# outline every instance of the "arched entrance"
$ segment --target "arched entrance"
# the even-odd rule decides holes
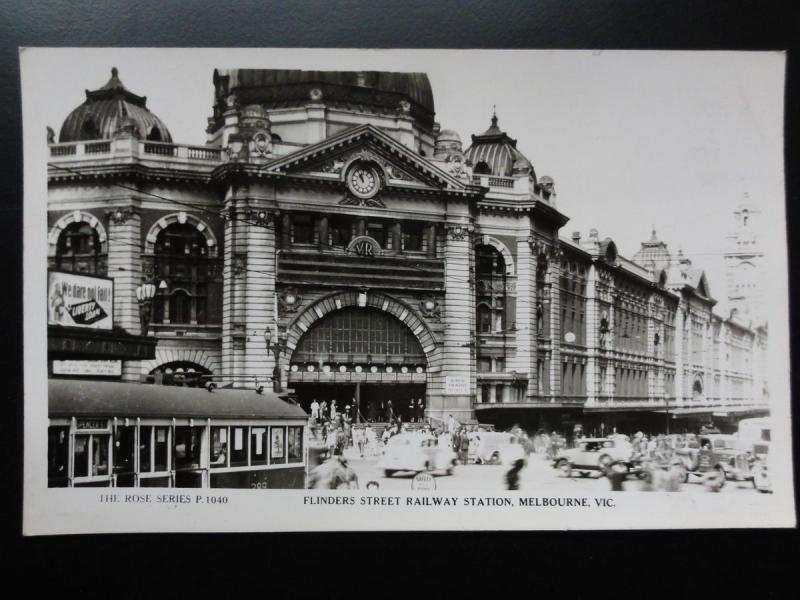
[[[429,364],[428,357],[435,343],[430,332],[420,318],[410,308],[387,296],[362,292],[359,297],[340,294],[321,300],[310,308],[289,327],[287,346],[290,350],[288,378],[289,386],[295,390],[304,409],[309,410],[314,398],[319,404],[336,402],[338,412],[343,412],[348,405],[354,421],[386,422],[390,416],[399,416],[403,422],[422,421],[426,404],[426,383]]]

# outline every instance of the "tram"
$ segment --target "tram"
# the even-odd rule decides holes
[[[48,487],[111,487],[301,489],[305,487],[307,456],[308,416],[298,405],[269,391],[194,388],[81,380],[51,379],[49,385],[48,464]]]

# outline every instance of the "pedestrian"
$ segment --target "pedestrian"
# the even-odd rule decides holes
[[[453,436],[456,430],[455,421],[455,420],[452,414],[451,413],[448,417],[447,428],[448,433],[452,436]]]
[[[315,397],[310,406],[311,412],[311,416],[312,420],[316,425],[319,421],[319,416],[320,406]]]
[[[458,454],[459,460],[465,466],[468,462],[469,438],[468,433],[466,428],[462,428],[462,430],[459,442],[459,450]]]
[[[327,419],[328,415],[328,406],[327,401],[323,400],[320,406],[320,419],[323,421]]]
[[[330,407],[330,417],[331,421],[335,423],[336,422],[337,414],[336,401],[332,399]]]
[[[425,418],[424,411],[424,405],[423,398],[421,397],[417,399],[417,417],[419,422],[424,422]]]
[[[391,400],[388,400],[386,404],[385,413],[385,420],[389,423],[393,422],[393,418],[394,414]]]
[[[506,486],[508,490],[519,490],[519,474],[525,463],[524,459],[521,458],[514,461],[511,468],[510,468],[505,477],[506,481]]]
[[[416,422],[416,417],[415,402],[413,398],[413,396],[409,401],[408,418],[409,422]]]

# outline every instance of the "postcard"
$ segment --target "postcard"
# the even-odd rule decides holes
[[[794,526],[789,368],[788,283],[783,156],[784,53],[770,52],[69,48],[21,49],[25,177],[25,449],[24,534],[30,535],[102,532],[738,528]]]

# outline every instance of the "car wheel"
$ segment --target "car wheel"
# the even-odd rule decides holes
[[[492,455],[490,460],[491,464],[495,465],[500,464],[500,457],[499,452],[494,452]]]
[[[584,471],[580,471],[580,473],[579,473],[582,478],[588,477],[589,473],[590,472]]]
[[[394,470],[384,470],[384,476],[388,478],[392,476],[395,472]]]
[[[557,467],[561,473],[565,477],[572,477],[572,468],[570,464],[567,460],[562,460],[558,463]]]

